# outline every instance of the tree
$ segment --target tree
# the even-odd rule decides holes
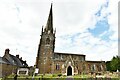
[[[107,61],[106,63],[107,71],[111,71],[111,69],[110,62],[112,61]]]
[[[114,57],[113,57],[111,61],[107,61],[106,64],[107,70],[110,71],[114,72],[118,70],[120,71],[120,57],[118,56]]]

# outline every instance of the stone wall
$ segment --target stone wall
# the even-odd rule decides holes
[[[16,73],[17,66],[15,66],[8,64],[2,64],[1,63],[0,68],[2,75],[1,73],[0,77],[4,77],[9,75],[13,73]]]

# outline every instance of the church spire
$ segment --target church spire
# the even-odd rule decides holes
[[[47,22],[45,29],[45,31],[48,31],[46,32],[51,31],[49,32],[53,33],[53,19],[52,8],[52,4],[51,2],[51,6],[48,19]]]

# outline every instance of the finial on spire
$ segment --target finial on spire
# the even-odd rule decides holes
[[[51,2],[51,6],[53,4],[53,0]]]
[[[53,1],[51,1],[51,6],[53,3]]]

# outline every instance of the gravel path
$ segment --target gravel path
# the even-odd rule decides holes
[[[73,76],[67,76],[66,80],[74,80]]]

